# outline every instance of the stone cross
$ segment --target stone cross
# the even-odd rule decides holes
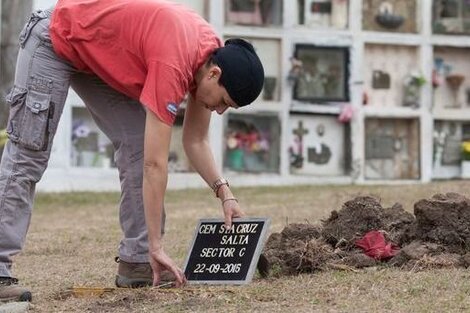
[[[298,124],[298,128],[293,130],[293,134],[294,134],[298,137],[299,141],[299,149],[298,153],[301,157],[303,154],[303,136],[309,133],[308,129],[304,128],[303,125],[303,121],[299,121]]]

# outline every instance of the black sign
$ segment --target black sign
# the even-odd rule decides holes
[[[199,221],[185,265],[185,275],[189,283],[224,284],[240,284],[249,283],[252,278],[261,252],[266,238],[267,230],[269,223],[269,219],[265,218],[239,218],[233,220],[233,226],[229,229],[226,228],[222,219],[203,219]]]

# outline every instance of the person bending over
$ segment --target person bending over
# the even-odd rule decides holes
[[[185,285],[186,280],[182,271],[165,252],[162,238],[164,231],[164,199],[168,176],[168,161],[171,130],[180,104],[188,94],[183,127],[183,142],[186,153],[192,165],[220,199],[226,225],[230,226],[233,219],[244,215],[226,181],[221,175],[215,163],[208,139],[208,130],[212,111],[222,115],[228,108],[237,109],[253,102],[261,92],[264,81],[264,69],[252,45],[241,38],[229,39],[223,45],[212,27],[201,17],[183,5],[161,0],[59,0],[54,9],[34,12],[18,38],[20,46],[14,85],[7,97],[10,110],[7,131],[10,140],[6,144],[0,166],[0,300],[31,300],[31,292],[17,284],[11,273],[12,257],[22,250],[30,221],[36,183],[40,180],[47,166],[53,140],[69,88],[73,88],[83,101],[100,129],[109,137],[115,149],[115,157],[121,183],[120,220],[123,236],[119,246],[118,269],[115,284],[119,287],[138,287],[158,284],[167,276],[171,276],[177,286]]]

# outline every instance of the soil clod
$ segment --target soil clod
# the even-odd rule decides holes
[[[383,208],[379,199],[369,196],[357,197],[344,203],[340,209],[332,211],[330,216],[319,225],[303,224],[289,224],[279,233],[274,233],[269,237],[264,250],[264,255],[269,265],[271,275],[286,275],[337,268],[350,268],[359,269],[380,265],[395,266],[410,270],[423,270],[433,268],[470,267],[470,199],[457,193],[435,194],[431,199],[422,199],[414,204],[414,214],[407,211],[398,203],[388,208]],[[380,231],[389,243],[399,247],[400,251],[394,256],[388,259],[379,261],[366,255],[356,244],[357,240],[362,238],[370,231]]]

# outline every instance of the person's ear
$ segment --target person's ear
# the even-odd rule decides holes
[[[220,78],[221,72],[222,72],[220,67],[216,65],[214,65],[210,68],[209,73],[209,79],[216,79]]]

